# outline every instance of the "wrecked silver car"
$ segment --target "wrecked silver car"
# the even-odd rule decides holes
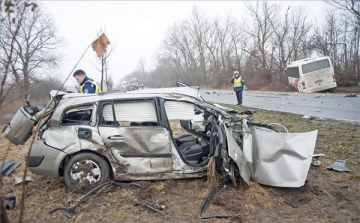
[[[121,181],[170,179],[200,177],[206,175],[209,160],[213,156],[216,171],[223,177],[229,177],[236,184],[241,176],[248,184],[250,179],[250,172],[244,155],[232,133],[232,123],[239,121],[223,109],[203,101],[199,96],[198,89],[187,87],[180,88],[166,88],[127,92],[107,92],[99,94],[57,93],[52,92],[51,100],[46,108],[41,110],[34,106],[29,105],[20,108],[3,133],[6,138],[16,145],[25,143],[31,136],[35,126],[39,124],[39,129],[36,133],[36,138],[31,148],[28,165],[30,171],[36,174],[54,177],[63,177],[68,188],[74,191],[86,191],[110,180]],[[39,117],[44,117],[41,122]]]

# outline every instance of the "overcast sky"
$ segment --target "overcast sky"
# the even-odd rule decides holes
[[[112,54],[109,58],[110,73],[112,74],[116,84],[127,74],[135,70],[138,64],[139,58],[144,58],[148,64],[148,68],[152,68],[154,61],[154,56],[165,37],[166,30],[176,22],[184,20],[190,16],[192,9],[196,6],[200,12],[204,12],[208,18],[223,17],[229,14],[239,19],[245,17],[247,13],[245,5],[245,1],[41,1],[46,13],[51,15],[57,27],[59,35],[65,39],[66,44],[61,51],[64,57],[59,70],[55,71],[54,75],[61,75],[64,80],[71,71],[91,43],[101,31],[105,32],[111,42],[109,47],[116,46]],[[328,6],[322,1],[276,1],[284,5],[292,4],[295,6],[304,6],[308,11],[308,17],[315,21],[323,19],[324,9]],[[82,69],[86,72],[88,76],[99,82],[101,77],[95,66],[100,67],[100,61],[90,47],[80,62],[76,69]],[[66,83],[71,84],[70,80]]]

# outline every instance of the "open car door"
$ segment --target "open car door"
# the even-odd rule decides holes
[[[245,157],[242,152],[240,148],[231,134],[224,124],[222,127],[219,122],[214,122],[212,126],[210,140],[210,154],[213,154],[215,161],[215,168],[218,173],[222,176],[228,176],[232,181],[235,186],[240,176],[249,186],[250,178],[250,173]]]

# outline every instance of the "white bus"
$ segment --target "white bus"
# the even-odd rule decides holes
[[[325,56],[326,57],[311,58],[295,61],[289,64],[285,69],[285,73],[288,78],[289,84],[294,87],[300,92],[312,93],[313,92],[335,89],[337,85],[334,74],[334,70],[331,61],[329,57]]]

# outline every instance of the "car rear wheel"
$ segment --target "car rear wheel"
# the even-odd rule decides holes
[[[110,171],[108,163],[104,159],[97,155],[92,153],[79,153],[70,158],[70,160],[66,163],[64,171],[64,179],[67,187],[72,191],[78,193],[85,193],[95,187],[104,183],[108,181],[110,177]]]

